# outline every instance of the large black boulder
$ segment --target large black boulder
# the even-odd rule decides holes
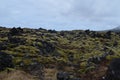
[[[120,80],[120,58],[116,58],[118,59],[113,59],[109,66],[104,80]]]
[[[9,55],[9,54],[2,52],[0,52],[0,71],[5,70],[7,68],[13,68],[14,66],[12,60],[12,56]]]
[[[23,29],[19,27],[18,28],[12,27],[14,28],[10,29],[10,31],[8,35],[14,36],[15,35],[19,35],[23,33]]]

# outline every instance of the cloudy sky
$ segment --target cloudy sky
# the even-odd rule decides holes
[[[40,27],[48,29],[64,30],[81,29],[101,30],[103,30],[108,29],[116,27],[120,25],[120,0],[0,0],[0,24],[1,26],[14,27],[14,26],[19,27],[19,26],[22,27],[39,28]]]

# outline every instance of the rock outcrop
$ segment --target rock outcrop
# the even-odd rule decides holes
[[[108,68],[105,78],[102,80],[120,80],[120,58],[116,58],[118,59],[113,59]]]

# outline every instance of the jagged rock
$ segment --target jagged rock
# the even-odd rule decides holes
[[[35,62],[34,63],[28,66],[25,70],[28,70],[29,73],[37,77],[41,80],[44,80],[44,66],[42,64]]]
[[[5,70],[7,68],[13,68],[14,66],[13,62],[12,61],[12,56],[6,53],[2,52],[0,52],[0,71]]]
[[[8,41],[11,43],[24,45],[26,43],[26,39],[20,38],[9,36],[8,37]]]
[[[102,59],[98,56],[94,56],[94,57],[88,59],[88,64],[91,62],[97,64],[99,64],[101,60]]]
[[[53,33],[57,33],[57,31],[53,30],[49,29],[51,30],[48,30],[48,32]]]
[[[7,43],[3,42],[4,43],[0,43],[0,50],[3,50],[7,49]]]
[[[108,68],[105,78],[102,80],[120,80],[120,58],[116,58],[118,59],[113,59]]]
[[[74,61],[74,55],[73,54],[69,54],[68,58],[70,62],[71,60],[71,62]]]
[[[58,72],[57,75],[57,80],[69,80],[70,78],[69,77],[69,73],[65,72]]]
[[[118,46],[118,42],[116,41],[114,41],[113,45],[114,47]]]
[[[79,78],[75,78],[77,77],[73,78],[70,77],[72,74],[65,72],[61,72],[63,71],[57,73],[57,80],[82,80]]]
[[[89,30],[85,30],[85,33],[89,35],[90,34],[90,30],[88,29]]]
[[[11,29],[8,35],[13,35],[11,36],[17,35],[21,35],[19,34],[23,33],[23,29],[19,28],[21,27],[17,28],[15,28],[15,27]]]
[[[107,34],[104,35],[104,38],[111,39],[111,35],[112,33],[113,32],[109,31],[105,33]]]
[[[36,45],[43,55],[48,55],[54,51],[55,50],[55,46],[49,42],[41,40],[39,42],[43,43],[42,44],[42,46],[38,46],[36,43]]]
[[[115,53],[111,50],[108,52],[106,52],[100,56],[96,56],[89,58],[87,62],[88,62],[88,65],[90,65],[90,62],[97,64],[98,64],[103,61],[105,60],[108,55],[113,55]]]

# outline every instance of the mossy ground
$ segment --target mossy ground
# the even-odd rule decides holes
[[[59,70],[62,70],[74,73],[76,73],[76,76],[80,77],[91,71],[94,71],[96,67],[96,64],[92,63],[91,62],[92,66],[88,67],[87,66],[87,62],[89,58],[96,56],[100,56],[105,53],[111,51],[113,52],[113,55],[108,55],[106,58],[106,65],[104,65],[102,66],[106,66],[110,63],[108,62],[114,58],[120,57],[120,33],[110,32],[98,32],[86,30],[86,31],[79,30],[67,31],[59,31],[40,29],[30,29],[24,28],[22,32],[17,34],[11,35],[11,29],[7,28],[2,28],[1,26],[0,31],[0,51],[5,52],[13,56],[13,61],[15,65],[17,68],[21,68],[20,65],[21,61],[24,65],[25,66],[27,66],[33,63],[37,62],[47,65],[51,64],[56,66],[53,66]],[[66,67],[71,69],[72,70],[68,70],[64,68]],[[61,66],[61,69],[59,69],[59,66]],[[71,66],[68,65],[71,64]]]

